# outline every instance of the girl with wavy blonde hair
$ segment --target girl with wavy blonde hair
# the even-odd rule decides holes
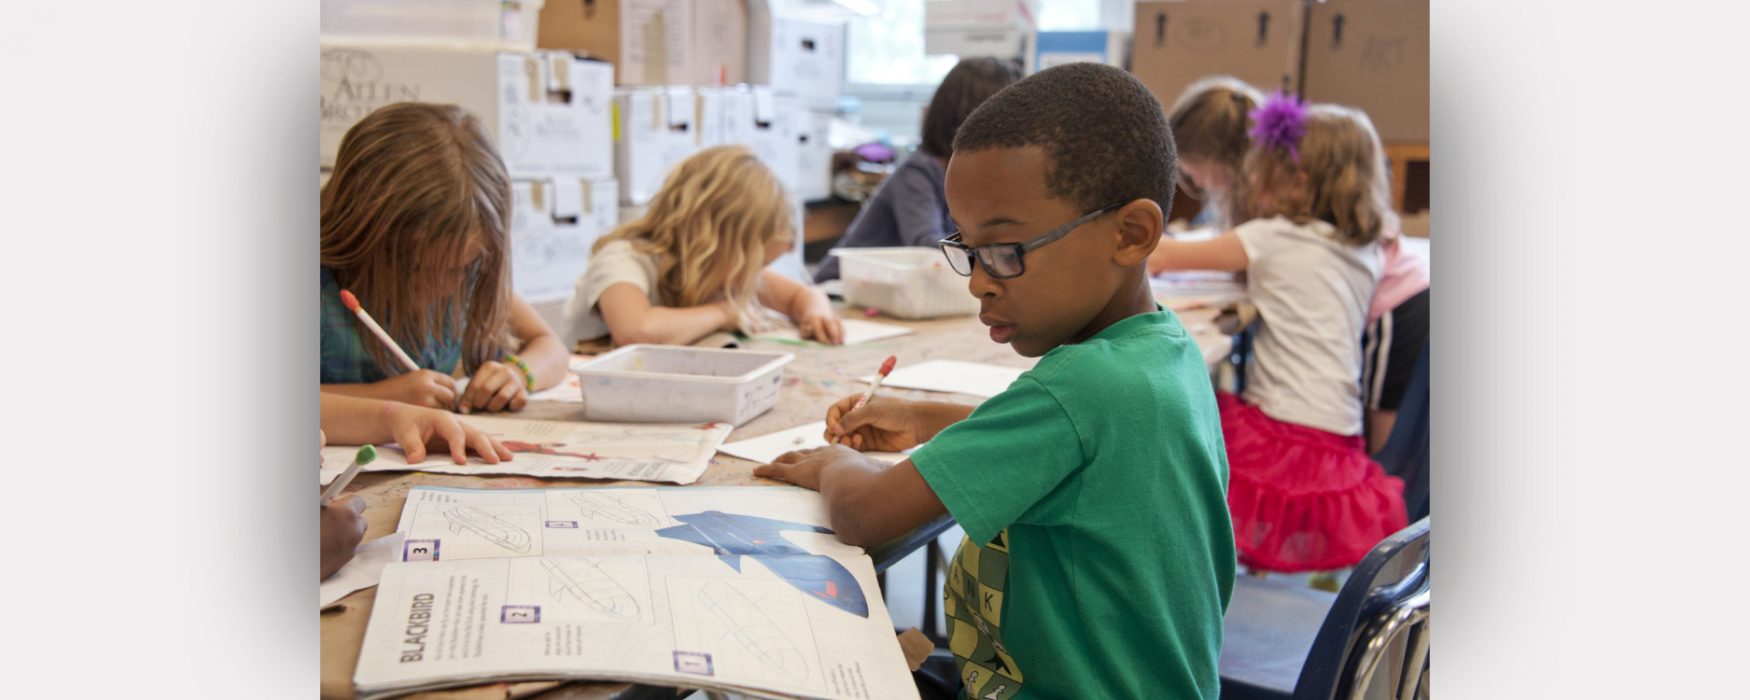
[[[636,343],[690,344],[716,331],[761,330],[764,307],[783,313],[795,322],[803,336],[835,344],[843,341],[843,329],[824,294],[765,268],[793,247],[795,235],[794,210],[777,177],[744,146],[722,146],[704,149],[676,166],[642,215],[596,241],[589,263],[565,309],[567,341],[573,343],[609,336],[616,345]]]
[[[508,235],[511,212],[510,177],[478,120],[458,106],[399,102],[378,109],[353,126],[343,138],[331,176],[322,189],[320,209],[321,377],[324,392],[398,401],[448,410],[520,410],[531,392],[556,385],[566,373],[567,351],[530,306],[511,292]],[[340,292],[349,291],[419,368],[410,370],[346,306]],[[465,391],[458,392],[457,374],[472,377]]]
[[[1206,241],[1162,240],[1157,252],[1170,269],[1246,270],[1247,292],[1259,318],[1242,394],[1217,393],[1230,472],[1229,503],[1240,562],[1250,569],[1281,572],[1330,571],[1355,565],[1377,542],[1407,525],[1402,483],[1369,457],[1363,435],[1362,336],[1383,263],[1378,240],[1393,225],[1382,145],[1368,117],[1358,110],[1330,105],[1306,106],[1280,92],[1253,113],[1252,144],[1236,189],[1237,209],[1253,219]]]

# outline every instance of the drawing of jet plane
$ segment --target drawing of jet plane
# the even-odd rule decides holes
[[[749,598],[722,582],[713,581],[702,588],[699,594],[700,604],[711,612],[726,629],[727,633],[763,663],[798,680],[806,677],[808,671],[805,659],[792,640]]]
[[[632,506],[621,500],[603,494],[573,493],[569,497],[585,517],[606,519],[628,525],[639,526],[657,526],[659,522],[656,516],[640,508]]]
[[[657,535],[711,547],[720,559],[739,573],[743,556],[752,557],[794,587],[833,606],[862,617],[868,618],[868,604],[860,585],[849,571],[832,558],[810,553],[790,543],[781,533],[785,531],[800,531],[833,534],[831,529],[787,521],[714,511],[672,516],[683,524],[657,530]]]
[[[529,534],[521,528],[490,513],[472,506],[461,506],[443,512],[445,517],[450,520],[450,531],[457,534],[466,529],[503,548],[518,551],[529,551],[531,540]]]
[[[543,558],[539,561],[547,572],[552,586],[550,590],[556,595],[568,594],[601,613],[623,619],[634,619],[638,617],[640,608],[635,598],[620,584],[611,577],[596,563],[587,559],[571,558]]]

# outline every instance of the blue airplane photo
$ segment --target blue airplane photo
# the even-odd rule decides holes
[[[714,511],[672,516],[683,524],[657,530],[659,536],[690,542],[713,548],[720,559],[739,572],[741,556],[752,557],[794,587],[833,606],[862,617],[868,618],[868,605],[860,585],[848,570],[831,558],[810,553],[792,544],[781,535],[782,531],[800,531],[833,534],[827,527]]]

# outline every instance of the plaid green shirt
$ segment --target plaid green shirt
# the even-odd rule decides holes
[[[329,267],[322,267],[320,274],[320,381],[324,384],[359,383],[374,383],[405,372],[391,356],[389,367],[380,366],[366,344],[380,342],[345,306],[339,297],[340,287]],[[459,331],[436,337],[428,336],[425,342],[416,346],[405,341],[398,341],[420,367],[450,374],[461,360],[461,335]],[[374,316],[379,324],[388,327],[391,320],[383,316]]]

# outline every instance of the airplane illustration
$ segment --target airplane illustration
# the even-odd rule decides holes
[[[528,551],[531,541],[528,533],[520,527],[478,508],[470,506],[461,506],[443,512],[449,522],[451,532],[459,534],[462,530],[466,529],[501,547],[517,551]]]
[[[794,643],[778,626],[747,597],[726,584],[714,581],[703,587],[699,594],[700,603],[724,625],[729,635],[751,652],[763,663],[796,679],[804,678],[807,674],[806,662]]]
[[[590,560],[573,558],[556,559],[543,557],[540,562],[547,572],[552,585],[551,592],[557,596],[568,594],[601,613],[624,619],[636,619],[641,609],[636,600],[625,588],[612,578],[598,565]]]
[[[683,524],[657,530],[659,536],[690,542],[713,548],[720,559],[739,573],[743,556],[752,557],[794,587],[833,606],[861,617],[868,618],[868,603],[860,586],[852,574],[835,560],[808,552],[790,543],[781,533],[785,531],[801,531],[832,534],[832,529],[787,521],[713,511],[671,516]]]
[[[627,525],[642,526],[654,526],[660,524],[655,516],[644,510],[627,504],[622,500],[600,494],[573,493],[569,497],[584,516],[594,519],[598,517]]]

